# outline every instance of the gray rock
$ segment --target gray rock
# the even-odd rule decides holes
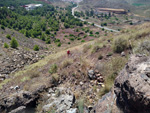
[[[89,78],[91,79],[95,79],[95,75],[94,70],[89,70],[88,73]]]
[[[117,97],[117,101],[119,105],[123,108],[124,112],[131,113],[148,113],[150,110],[150,78],[146,75],[149,70],[148,68],[150,67],[150,58],[147,58],[143,56],[132,56],[128,64],[128,69],[126,68],[125,67],[116,79],[115,82],[115,88],[114,90]],[[145,72],[146,70],[146,74]]]
[[[77,113],[77,108],[72,108],[68,110],[67,109],[66,113]]]
[[[27,108],[25,106],[22,106],[18,107],[18,108],[13,110],[10,112],[8,113],[21,113]]]
[[[125,52],[121,52],[121,55],[122,57],[125,56]]]
[[[50,90],[49,94],[50,92],[51,96],[49,96],[49,98],[46,103],[47,103],[47,104],[43,106],[43,111],[42,109],[43,113],[44,113],[48,111],[49,111],[49,109],[54,107],[55,105],[56,111],[56,112],[61,113],[63,113],[70,109],[74,102],[74,96],[71,92],[71,90],[69,93],[68,89],[67,89],[60,87],[61,88],[57,88],[52,90],[50,88],[49,92]],[[57,94],[59,91],[59,95]]]

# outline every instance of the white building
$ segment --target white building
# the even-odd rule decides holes
[[[25,9],[29,11],[30,10],[32,10],[38,7],[43,7],[43,4],[30,4],[22,6],[26,8]]]

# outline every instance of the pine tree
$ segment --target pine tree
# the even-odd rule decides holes
[[[17,40],[13,37],[10,43],[10,45],[11,47],[16,49],[19,45]]]

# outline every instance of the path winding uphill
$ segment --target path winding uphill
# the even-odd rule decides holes
[[[120,32],[118,31],[113,29],[107,28],[109,27],[104,27],[100,25],[96,24],[94,24],[96,27],[103,28],[106,30],[116,32]],[[82,21],[87,21],[81,18],[78,18],[78,17],[74,15],[75,11],[78,7],[77,5],[76,7],[72,8],[72,15],[76,18],[80,19]],[[93,23],[88,21],[89,24],[91,24]]]

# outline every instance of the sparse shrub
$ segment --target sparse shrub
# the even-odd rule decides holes
[[[78,36],[77,40],[81,40],[80,36],[79,38]]]
[[[107,93],[109,92],[111,87],[110,87],[107,85],[106,85],[100,90],[99,95],[101,97]]]
[[[51,42],[50,38],[46,38],[46,44],[50,44]]]
[[[77,32],[79,32],[79,29],[74,30]]]
[[[128,44],[127,39],[126,39],[122,37],[123,38],[120,37],[118,38],[117,38],[114,40],[113,47],[114,52],[119,53],[120,53],[128,48]]]
[[[9,45],[6,43],[4,43],[4,48],[9,48]]]
[[[98,52],[99,49],[103,48],[103,45],[95,45],[92,50],[92,53],[94,53]]]
[[[93,34],[93,31],[90,31],[90,34]]]
[[[55,74],[52,74],[52,78],[51,83],[55,85],[57,85],[59,80],[59,76],[56,72]]]
[[[21,80],[21,82],[24,82],[30,79],[30,77],[23,77]]]
[[[54,41],[55,43],[60,42],[60,39],[57,39]]]
[[[39,46],[38,45],[34,45],[33,51],[34,50],[35,51],[39,51]]]
[[[6,34],[6,38],[11,39],[11,35],[8,34],[7,36]]]
[[[93,36],[95,35],[91,34],[88,36],[95,37]]]
[[[71,37],[74,37],[74,35],[72,34],[68,35]]]
[[[106,29],[102,28],[102,32],[103,31]]]
[[[88,36],[86,35],[85,34],[83,38],[86,38]]]
[[[99,32],[94,33],[98,35],[99,35]]]
[[[2,24],[1,27],[1,29],[5,30],[5,28]]]
[[[148,54],[149,56],[150,52],[150,41],[146,40],[142,42],[141,42],[137,48],[136,52],[143,54]]]
[[[33,70],[28,73],[29,74],[31,79],[35,78],[40,76],[39,72],[35,70]]]
[[[85,40],[80,41],[83,42],[85,42]]]
[[[69,41],[68,44],[71,44]]]
[[[107,55],[108,57],[113,55],[112,51],[111,53],[110,51]]]
[[[90,49],[92,48],[92,45],[87,45],[89,44],[85,45],[84,44],[83,51],[85,53]]]
[[[16,49],[19,45],[17,40],[13,37],[11,40],[10,45],[11,47]]]
[[[76,40],[73,38],[72,38],[68,38],[72,41]]]
[[[52,74],[57,73],[57,70],[58,68],[56,64],[53,64],[50,68],[49,73]]]
[[[60,41],[57,45],[59,48],[61,46],[61,42]]]
[[[65,37],[68,37],[68,35],[65,35]]]
[[[73,63],[73,60],[71,59],[66,59],[68,60],[64,60],[61,65],[62,68],[65,68],[69,66]]]

